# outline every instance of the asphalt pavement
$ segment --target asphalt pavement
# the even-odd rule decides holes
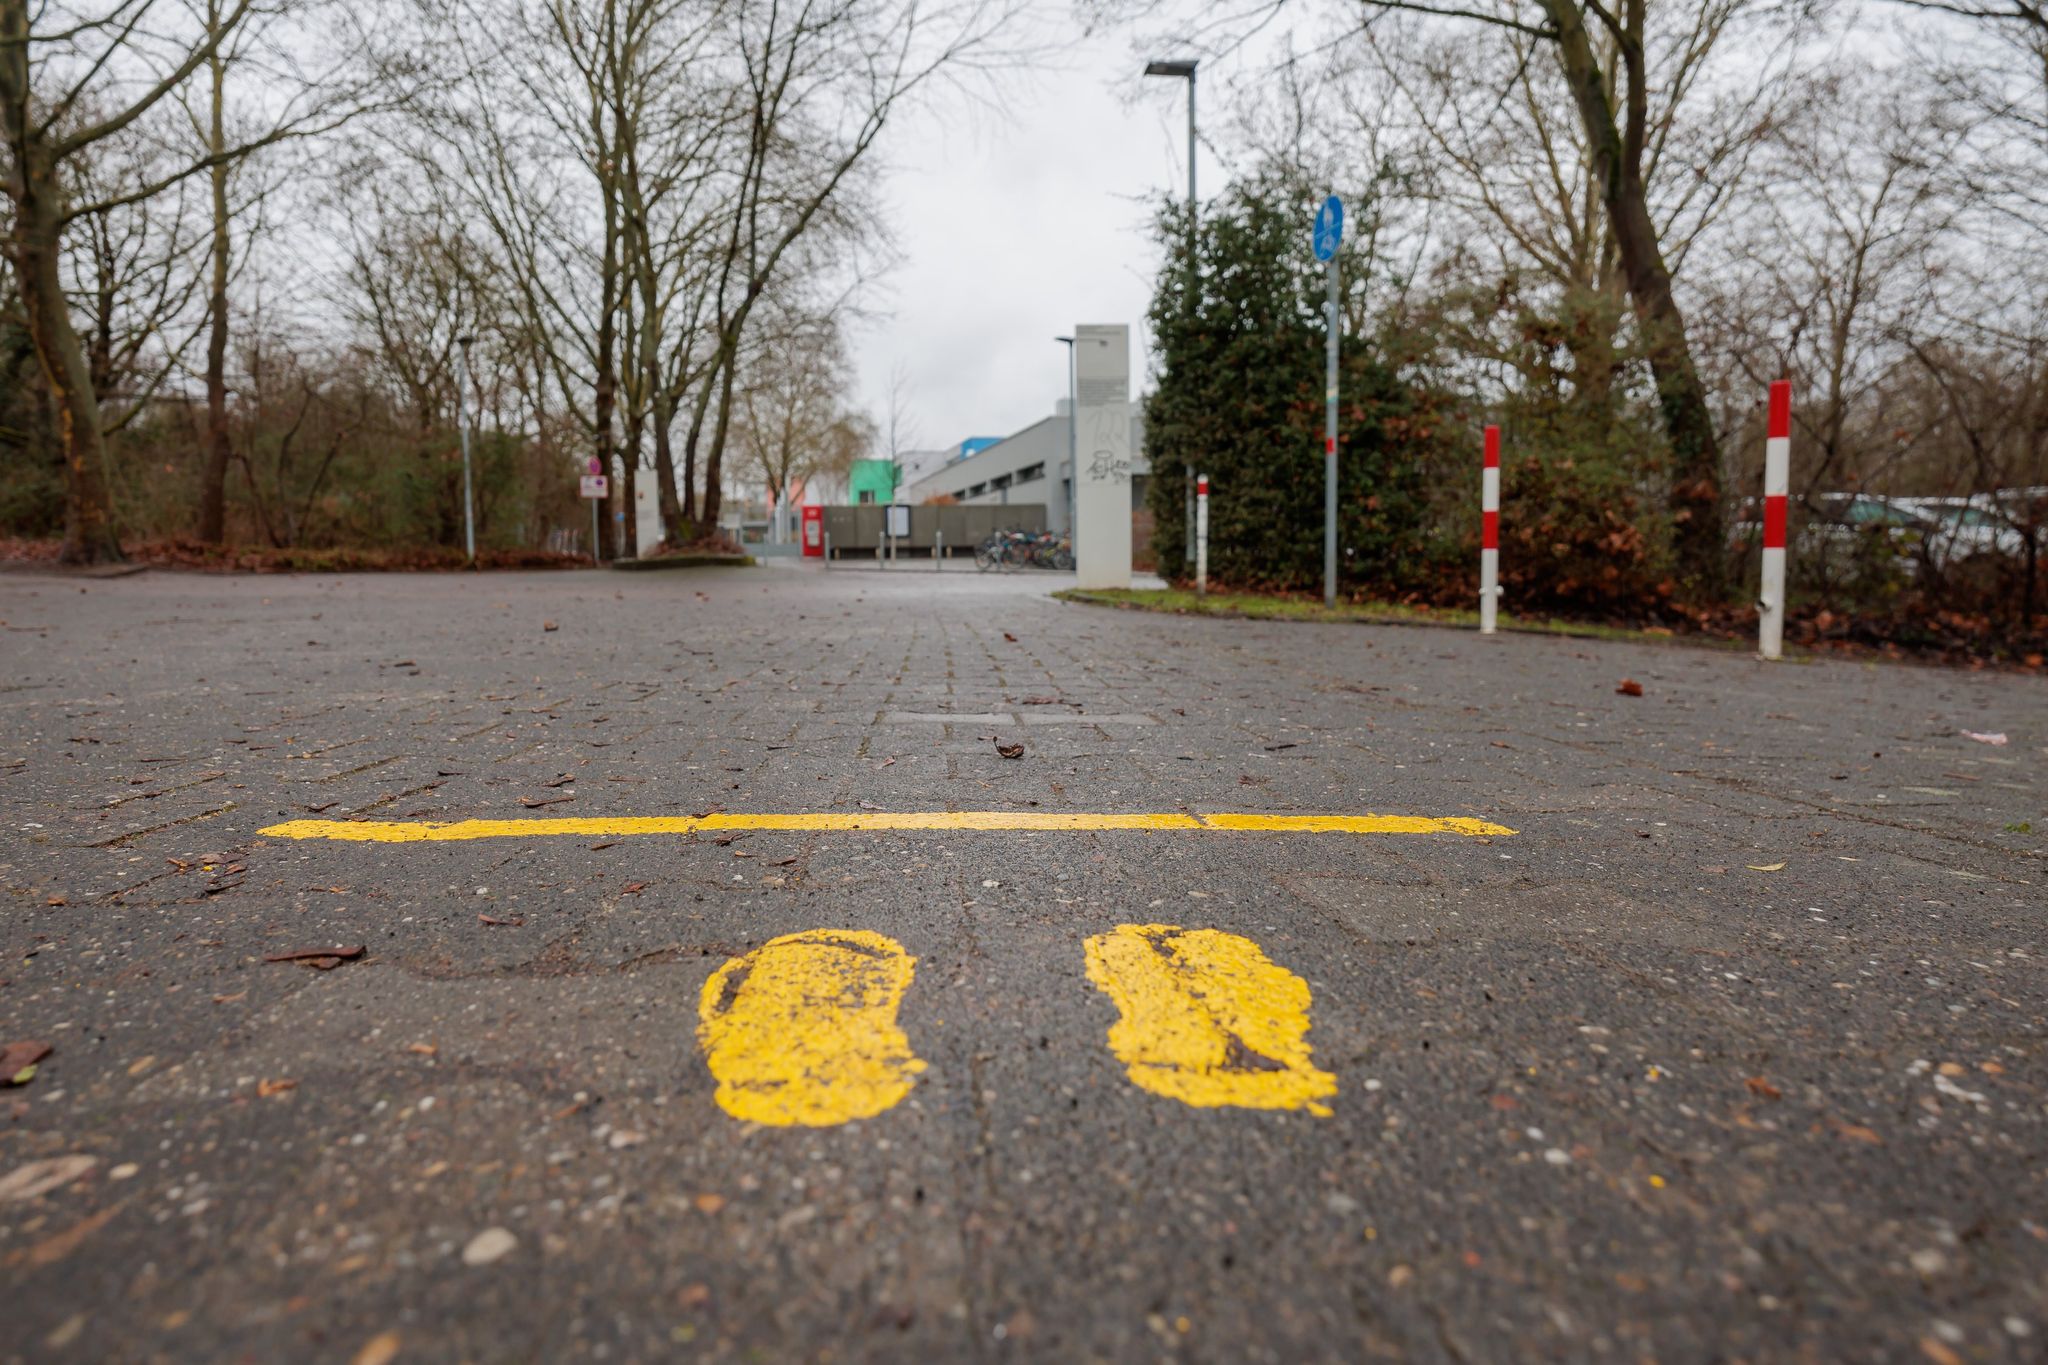
[[[784,562],[757,569],[392,576],[0,575],[0,1044],[49,1043],[23,1084],[0,1086],[0,1360],[341,1361],[809,1360],[2038,1361],[2048,1358],[2048,684],[2035,677],[1844,661],[1775,663],[1687,645],[1168,617],[1053,601],[1051,576],[815,569]]]

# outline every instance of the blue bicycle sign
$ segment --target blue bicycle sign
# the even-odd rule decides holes
[[[1323,202],[1316,216],[1313,234],[1314,253],[1318,261],[1327,262],[1333,259],[1336,254],[1343,235],[1343,204],[1337,196],[1331,195]]]

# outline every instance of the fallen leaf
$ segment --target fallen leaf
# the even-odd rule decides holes
[[[409,1045],[406,1050],[410,1053],[431,1057],[438,1054],[438,1046],[429,1043],[417,1042]]]
[[[588,846],[591,851],[596,851],[606,849],[615,846],[616,841],[607,841],[598,843]]]
[[[684,1287],[679,1294],[679,1301],[684,1308],[693,1309],[700,1308],[709,1302],[711,1294],[707,1285],[700,1283],[693,1283]]]
[[[344,962],[361,959],[366,951],[365,945],[323,949],[307,949],[265,956],[264,961],[271,963],[288,962],[299,962],[313,969],[323,971],[332,970]]]
[[[378,1334],[364,1343],[351,1359],[351,1365],[389,1365],[399,1354],[402,1343],[401,1335],[395,1331],[387,1331]]]
[[[1003,634],[1005,640],[1009,642],[1017,642],[1018,637],[1006,631]]]
[[[575,797],[568,795],[542,799],[537,799],[523,796],[519,798],[521,804],[525,807],[531,809],[572,801]]]
[[[621,890],[621,895],[636,895],[645,889],[648,884],[644,882],[628,882]]]
[[[487,926],[510,927],[523,927],[523,917],[512,917],[500,918],[491,916],[487,914],[479,913],[478,918],[479,922]]]
[[[693,1202],[699,1211],[708,1215],[715,1215],[723,1208],[726,1202],[724,1197],[714,1193],[701,1193],[695,1197]]]
[[[1965,730],[1960,732],[1966,737],[1976,741],[1997,747],[2002,747],[2008,744],[2008,737],[2004,732],[1986,733],[1974,732]]]
[[[1021,705],[1031,706],[1054,705],[1059,703],[1057,698],[1049,696],[1030,696],[1022,699]]]
[[[1934,1337],[1923,1336],[1917,1341],[1921,1352],[1936,1365],[1964,1365],[1963,1357]]]
[[[1755,1076],[1745,1079],[1745,1086],[1750,1092],[1763,1098],[1775,1100],[1782,1098],[1782,1091],[1763,1077]]]
[[[6,1045],[0,1052],[0,1083],[11,1085],[24,1085],[34,1078],[36,1064],[53,1051],[52,1045],[42,1040],[23,1040]]]
[[[575,779],[574,774],[564,774],[544,784],[548,788],[558,788],[572,783]]]
[[[1751,870],[1762,872],[1774,872],[1782,870],[1787,866],[1787,862],[1781,861],[1776,863],[1764,865],[1745,865]]]
[[[1021,742],[1006,745],[997,738],[993,740],[995,749],[999,756],[1005,759],[1021,759],[1025,751],[1025,745]]]
[[[546,620],[542,623],[544,632],[553,632],[559,629],[558,623],[552,620]]]
[[[877,765],[877,769],[884,768],[894,765],[897,761],[893,756],[886,759]]]
[[[40,1267],[52,1264],[66,1257],[90,1236],[117,1216],[126,1205],[124,1200],[84,1218],[65,1231],[54,1235],[23,1251],[16,1252],[9,1256],[7,1263],[11,1265],[18,1261],[32,1267]]]
[[[296,1079],[288,1078],[258,1080],[257,1092],[259,1098],[267,1098],[296,1089],[299,1083]]]
[[[1833,1121],[1832,1126],[1836,1135],[1846,1140],[1861,1142],[1871,1145],[1883,1145],[1883,1140],[1875,1131],[1865,1126],[1838,1121]]]
[[[72,1182],[93,1169],[99,1160],[91,1155],[73,1154],[28,1162],[0,1179],[0,1202],[21,1201],[33,1198]]]
[[[229,995],[214,995],[211,1003],[218,1004],[234,1003],[247,998],[248,992],[244,991]]]
[[[1623,679],[1616,689],[1617,694],[1632,697],[1643,697],[1644,689],[1640,683],[1632,679]]]

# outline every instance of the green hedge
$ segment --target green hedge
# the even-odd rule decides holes
[[[1164,367],[1145,409],[1155,547],[1164,573],[1177,576],[1185,563],[1185,477],[1205,473],[1211,478],[1209,572],[1218,584],[1285,590],[1317,589],[1323,573],[1325,471],[1323,453],[1326,268],[1312,258],[1308,228],[1314,205],[1257,185],[1239,188],[1205,210],[1197,240],[1201,288],[1189,307],[1185,216],[1172,208],[1161,214],[1159,232],[1170,253],[1149,315]],[[1340,588],[1384,591],[1426,576],[1425,470],[1439,459],[1446,404],[1429,386],[1406,380],[1362,342],[1347,335],[1340,350],[1339,507]],[[1344,265],[1363,284],[1363,262],[1354,254]]]

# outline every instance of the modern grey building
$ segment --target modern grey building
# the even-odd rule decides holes
[[[910,484],[907,501],[923,504],[939,497],[974,505],[1019,503],[1045,505],[1047,527],[1058,532],[1067,530],[1070,487],[1068,403],[1061,398],[1054,414],[970,455],[952,461]],[[1138,454],[1133,464],[1132,491],[1134,513],[1144,508],[1150,470],[1144,452],[1142,416],[1134,403],[1132,419],[1132,450]]]

